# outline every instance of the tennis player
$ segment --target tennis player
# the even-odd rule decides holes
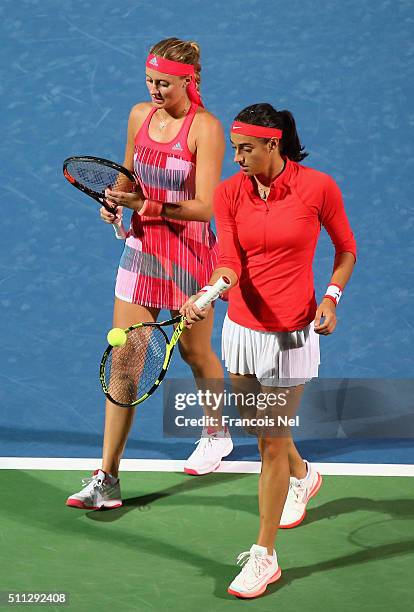
[[[270,393],[284,396],[284,414],[292,416],[296,414],[306,382],[318,375],[319,357],[319,336],[331,334],[335,329],[337,304],[352,273],[356,258],[356,243],[346,215],[340,190],[334,180],[326,174],[299,164],[307,155],[300,143],[293,115],[288,111],[278,111],[269,104],[254,104],[238,114],[231,128],[231,140],[240,172],[221,183],[216,190],[214,204],[220,252],[218,266],[210,278],[210,285],[223,273],[230,278],[229,305],[222,332],[222,354],[235,390],[257,384],[269,402]],[[293,527],[304,519],[308,499],[320,488],[321,478],[309,462],[303,461],[295,447],[289,429],[280,436],[269,427],[257,432],[262,465],[259,486],[260,527],[256,543],[237,558],[243,568],[228,588],[230,593],[243,598],[256,597],[264,592],[268,584],[276,581],[281,574],[274,546],[278,527]],[[335,247],[333,271],[323,300],[317,305],[315,298],[312,265],[321,225],[325,227]],[[192,296],[179,311],[193,324],[209,316],[210,306],[200,311],[193,303],[197,296]]]
[[[168,309],[174,317],[184,301],[205,286],[216,265],[218,254],[216,239],[209,222],[213,214],[213,192],[220,179],[225,146],[222,127],[218,119],[204,108],[199,92],[200,72],[200,51],[197,43],[170,38],[153,46],[146,61],[146,81],[151,101],[139,103],[132,108],[129,119],[127,143],[123,165],[136,174],[142,189],[132,194],[107,190],[106,197],[108,202],[120,207],[127,207],[133,210],[130,229],[120,263],[116,282],[113,327],[125,328],[140,321],[156,321],[161,309]],[[82,508],[118,507],[122,505],[118,469],[133,419],[134,410],[121,408],[107,400],[102,467],[84,482],[84,489],[68,498],[67,505]],[[199,383],[206,379],[220,380],[224,377],[221,362],[210,346],[213,323],[213,308],[203,322],[180,337],[180,352]],[[209,473],[217,468],[222,458],[230,453],[233,447],[229,433],[219,426],[205,429],[195,450],[185,464],[185,472],[197,475]],[[113,224],[115,217],[102,206],[100,214],[103,221]]]

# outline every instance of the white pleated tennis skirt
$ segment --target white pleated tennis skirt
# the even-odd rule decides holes
[[[269,332],[250,329],[233,322],[226,313],[222,333],[222,357],[229,372],[235,374],[254,374],[261,384],[265,386],[285,387],[303,384],[318,376],[318,370],[320,363],[319,336],[314,330],[313,322],[300,331],[288,332]]]

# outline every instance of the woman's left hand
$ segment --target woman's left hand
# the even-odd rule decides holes
[[[135,211],[140,211],[144,204],[144,199],[142,194],[134,192],[129,193],[127,192],[113,191],[108,188],[105,191],[105,198],[110,205],[119,206],[125,207]]]
[[[321,303],[318,307],[316,313],[314,324],[315,332],[321,335],[328,335],[332,333],[335,329],[337,320],[336,319],[336,305],[330,299],[324,298]],[[324,320],[322,324],[320,322],[322,317]]]

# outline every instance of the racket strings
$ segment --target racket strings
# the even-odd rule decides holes
[[[108,356],[105,366],[105,379],[109,394],[115,401],[124,404],[132,404],[148,392],[152,387],[159,376],[165,359],[167,343],[164,335],[158,327],[143,326],[130,331],[127,335],[127,343],[121,347],[114,347]]]
[[[114,190],[125,191],[129,192],[132,188],[132,183],[127,176],[115,169],[97,162],[79,161],[69,163],[67,169],[69,173],[77,182],[91,190],[102,194],[106,188],[110,187]]]

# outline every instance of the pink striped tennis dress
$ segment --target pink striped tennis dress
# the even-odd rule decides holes
[[[175,220],[162,217],[140,216],[135,212],[132,217],[130,230],[120,262],[114,294],[122,300],[146,306],[178,310],[187,299],[207,283],[216,265],[218,254],[216,239],[209,222]],[[152,109],[137,134],[135,140],[134,169],[148,198],[171,203],[195,199],[195,188],[196,154],[192,154],[187,144],[189,130],[197,110],[197,105],[193,104],[184,121],[180,131],[173,141],[162,143],[152,140],[149,135],[149,124],[156,110]]]

